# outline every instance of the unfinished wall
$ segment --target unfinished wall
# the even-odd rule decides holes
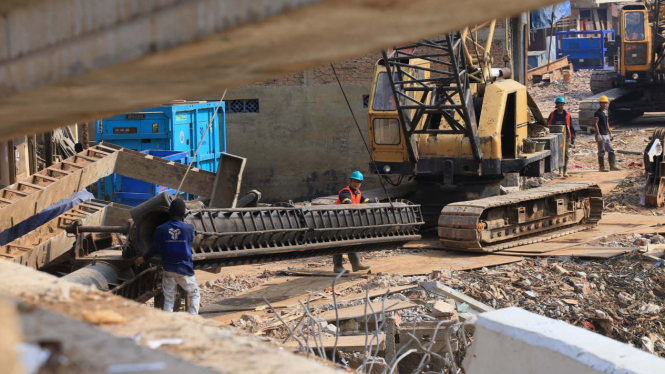
[[[350,172],[360,170],[368,177],[363,189],[378,187],[378,178],[369,175],[369,158],[340,89],[329,66],[230,91],[227,95],[227,100],[246,99],[259,99],[259,113],[231,113],[227,115],[227,152],[248,158],[243,178],[242,192],[257,188],[262,192],[264,201],[300,201],[333,194],[347,185]],[[364,136],[367,139],[366,115],[368,110],[363,107],[363,95],[369,95],[371,78],[376,59],[369,57],[338,65],[336,68]]]

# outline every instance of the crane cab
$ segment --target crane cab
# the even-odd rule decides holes
[[[627,82],[647,82],[652,80],[649,73],[652,61],[652,31],[649,25],[649,18],[648,11],[645,5],[641,4],[630,4],[623,7],[621,12],[620,33],[621,37],[620,72],[622,79]]]

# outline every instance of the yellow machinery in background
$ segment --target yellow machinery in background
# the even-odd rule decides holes
[[[610,104],[608,109],[610,123],[618,123],[627,122],[649,112],[665,112],[665,0],[657,0],[644,3],[628,3],[621,8],[620,27],[616,41],[619,50],[618,57],[613,70],[599,70],[592,73],[590,87],[594,95],[583,100],[580,104],[579,120],[582,127],[594,128],[594,113],[599,107],[598,100],[603,94],[609,98]]]
[[[567,182],[501,196],[501,183],[506,173],[537,177],[556,170],[563,164],[564,130],[558,127],[558,133],[530,135],[532,128],[530,108],[535,118],[543,124],[542,116],[528,94],[525,86],[509,78],[510,69],[492,69],[490,51],[495,22],[491,21],[473,28],[385,51],[376,65],[368,111],[368,128],[373,161],[372,170],[394,186],[390,193],[391,197],[402,197],[421,205],[425,224],[438,227],[439,236],[447,248],[465,251],[489,252],[585,229],[596,224],[601,217],[603,208],[602,193],[596,184],[587,182]],[[487,41],[484,45],[479,42],[478,33],[482,28]]]

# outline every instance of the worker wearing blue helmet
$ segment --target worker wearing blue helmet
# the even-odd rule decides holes
[[[565,157],[561,175],[564,177],[568,177],[567,171],[567,167],[569,156],[569,144],[574,144],[575,140],[575,130],[571,122],[571,114],[564,109],[566,102],[563,97],[558,97],[555,101],[556,108],[550,115],[547,122],[548,126],[555,125],[561,125],[565,126],[565,135],[564,150]]]
[[[360,187],[364,179],[363,174],[358,171],[354,171],[350,177],[350,182],[348,186],[339,191],[336,204],[362,204],[369,203],[369,199],[363,196]],[[359,253],[356,252],[352,253],[348,253],[349,260],[352,266],[353,271],[367,270],[371,267],[363,264],[362,264]],[[343,254],[333,255],[334,271],[336,274],[347,270],[343,266]]]

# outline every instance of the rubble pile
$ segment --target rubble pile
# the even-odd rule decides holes
[[[541,259],[537,260],[526,260],[521,263],[500,266],[490,269],[454,273],[452,278],[442,282],[495,308],[514,306],[587,329],[656,354],[665,357],[665,329],[662,316],[665,306],[665,269],[662,261],[656,262],[643,260],[639,254],[627,254],[603,262],[595,261]]]
[[[573,114],[579,112],[579,102],[585,98],[593,95],[590,89],[590,84],[591,70],[579,70],[571,74],[571,82],[567,82],[562,79],[552,82],[542,82],[528,86],[529,93],[531,94],[541,111],[545,115],[553,110],[553,106],[554,100],[558,97],[564,97],[566,101],[568,110]]]

